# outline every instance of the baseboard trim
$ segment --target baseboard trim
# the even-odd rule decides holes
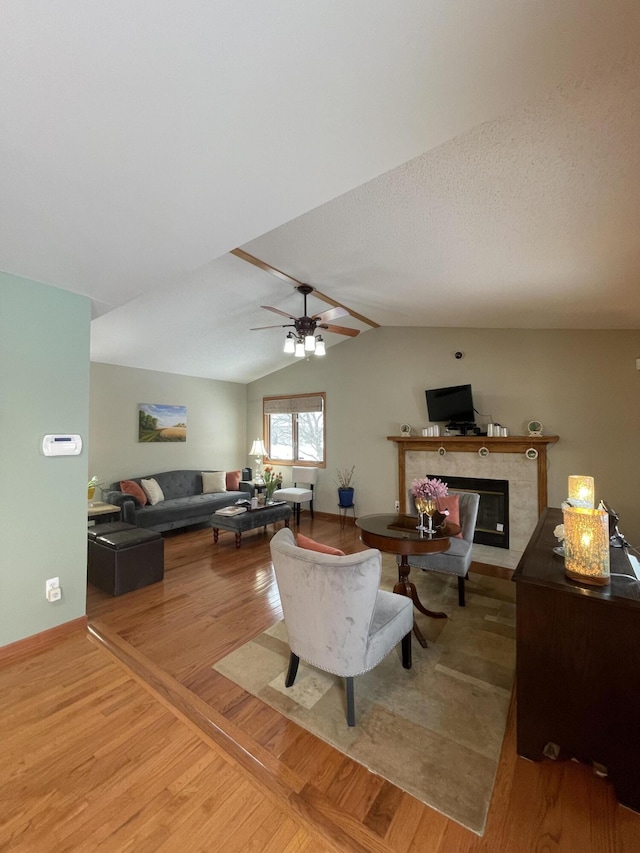
[[[0,647],[0,665],[13,662],[32,655],[49,648],[67,636],[79,630],[87,630],[87,617],[86,615],[39,633]]]

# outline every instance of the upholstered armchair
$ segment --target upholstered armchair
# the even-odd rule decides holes
[[[298,547],[291,529],[281,528],[269,543],[291,651],[285,686],[293,686],[300,659],[320,669],[346,678],[348,726],[355,726],[354,677],[373,669],[398,643],[402,641],[402,665],[411,669],[411,634],[413,623],[413,605],[409,598],[379,589],[381,574],[381,556],[379,550],[371,549],[350,555],[336,556]]]
[[[410,566],[427,571],[434,571],[456,575],[458,580],[458,596],[459,606],[465,606],[465,582],[472,559],[472,548],[479,503],[479,497],[478,493],[461,492],[450,490],[449,495],[459,495],[459,522],[461,529],[461,538],[451,537],[449,548],[443,552],[419,556],[409,556],[408,561]],[[413,498],[410,492],[409,499],[414,511]]]

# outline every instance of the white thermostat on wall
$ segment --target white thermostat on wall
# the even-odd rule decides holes
[[[45,435],[42,441],[42,451],[45,456],[66,456],[79,455],[82,450],[82,439],[80,435],[76,434],[66,434],[64,435]]]

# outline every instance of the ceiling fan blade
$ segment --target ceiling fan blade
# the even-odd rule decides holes
[[[293,324],[276,324],[278,325],[274,325],[259,327],[255,327],[248,329],[251,330],[257,330],[277,328],[285,328],[289,327],[294,328]]]
[[[360,334],[359,330],[346,327],[324,324],[320,324],[318,327],[326,330],[333,333],[345,335],[354,337]]]
[[[261,306],[261,308],[271,311],[287,318],[295,320],[296,318],[289,314],[279,309],[269,306]]]
[[[321,322],[325,322],[336,319],[343,316],[348,316],[349,312],[345,309],[341,307],[335,307],[323,312],[313,315],[312,319],[317,320]]]

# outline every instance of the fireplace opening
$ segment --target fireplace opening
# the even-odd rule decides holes
[[[474,492],[480,495],[479,507],[474,536],[474,543],[509,549],[509,523],[508,496],[509,490],[508,481],[502,480],[426,474],[427,478],[437,477],[447,484],[450,490],[459,491]]]

